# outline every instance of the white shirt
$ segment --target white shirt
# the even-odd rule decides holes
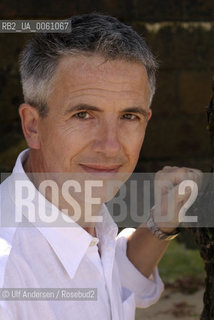
[[[24,226],[10,226],[6,227],[3,221],[0,230],[0,288],[97,288],[97,300],[93,301],[78,300],[18,301],[10,301],[4,300],[0,301],[0,320],[83,320],[87,319],[95,320],[99,319],[106,320],[134,320],[136,306],[145,308],[156,302],[159,298],[163,289],[163,284],[158,274],[157,267],[150,279],[143,276],[135,267],[126,256],[127,235],[135,229],[124,229],[117,238],[118,229],[104,204],[100,213],[103,217],[103,223],[96,224],[96,233],[98,238],[94,238],[80,226],[72,227],[43,227],[30,223],[27,218],[23,215]],[[15,200],[13,191],[14,175],[21,173],[26,179],[30,181],[24,171],[22,163],[27,155],[27,149],[19,155],[12,175],[5,180],[1,185],[0,199],[1,203],[1,219],[6,214],[7,220],[13,219],[14,209],[18,204]],[[40,192],[32,184],[35,193]]]

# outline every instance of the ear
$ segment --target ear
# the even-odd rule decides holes
[[[152,114],[152,109],[151,111],[150,107],[147,113],[147,124],[148,122],[151,118]]]
[[[34,149],[38,149],[40,148],[40,144],[38,130],[38,126],[39,114],[36,108],[24,103],[20,105],[19,110],[19,114],[21,119],[22,127],[23,132],[27,143],[30,148]]]

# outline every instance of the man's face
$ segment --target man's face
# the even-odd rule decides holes
[[[132,172],[136,165],[144,138],[147,122],[152,112],[148,109],[149,91],[147,72],[143,66],[139,64],[119,60],[105,61],[102,57],[93,55],[89,57],[83,56],[73,57],[69,56],[62,58],[57,68],[54,78],[52,89],[47,101],[49,110],[47,117],[39,118],[38,129],[40,146],[37,151],[40,159],[38,165],[39,171],[48,172],[85,173],[99,177],[112,177],[115,173]]]

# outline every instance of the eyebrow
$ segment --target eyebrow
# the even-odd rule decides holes
[[[80,104],[73,106],[67,110],[66,109],[65,114],[68,114],[73,112],[85,110],[86,111],[95,111],[104,112],[99,108],[91,105],[85,104]]]
[[[147,110],[140,108],[142,107],[130,107],[132,108],[127,108],[121,111],[123,112],[130,113],[134,113],[144,115],[142,116],[147,117],[148,111],[145,111]]]
[[[87,111],[94,111],[103,112],[103,110],[95,106],[86,104],[80,104],[73,106],[65,111],[65,115],[70,113],[84,110]],[[148,111],[145,110],[140,107],[131,107],[121,110],[121,113],[134,113],[143,115],[144,117],[148,117],[147,116]]]

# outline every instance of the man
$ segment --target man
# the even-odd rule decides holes
[[[1,184],[1,217],[13,221],[15,213],[23,214],[24,225],[9,228],[2,224],[0,235],[1,244],[0,253],[0,286],[5,289],[10,288],[90,288],[96,288],[97,298],[91,301],[84,299],[50,299],[14,301],[3,300],[0,304],[0,319],[64,319],[134,319],[135,307],[147,307],[158,300],[163,289],[163,285],[156,267],[170,240],[177,234],[178,212],[189,195],[177,196],[173,224],[161,227],[155,222],[156,208],[153,209],[148,227],[125,231],[116,239],[118,231],[103,202],[109,200],[106,185],[122,176],[123,183],[135,168],[144,138],[145,130],[152,113],[150,106],[155,89],[155,75],[156,63],[144,40],[131,29],[114,18],[97,14],[89,14],[71,18],[72,33],[38,34],[28,43],[21,57],[21,77],[25,102],[19,108],[23,131],[29,148],[19,155],[12,175]],[[163,190],[163,200],[172,190],[177,190],[179,184],[185,177],[195,180],[199,173],[194,170],[167,167],[157,175],[162,179],[165,173],[171,173],[171,184],[174,188]],[[16,181],[20,175],[30,190],[33,206],[27,215],[24,207],[20,207],[21,197],[17,196]],[[52,206],[59,217],[65,216],[68,224],[72,222],[72,226],[41,224],[29,217],[34,209],[34,218],[44,217]],[[90,200],[86,196],[89,184],[83,193],[79,192],[85,182],[93,180],[98,183],[97,195],[101,201],[94,204],[92,214],[88,214]],[[54,188],[45,190],[43,182],[51,180]],[[63,190],[68,181],[78,194],[67,188],[67,193]],[[161,207],[164,215],[168,213],[162,202]],[[68,202],[69,192],[72,192],[72,200]],[[58,186],[57,196],[52,196]],[[76,220],[77,207],[80,214]]]

